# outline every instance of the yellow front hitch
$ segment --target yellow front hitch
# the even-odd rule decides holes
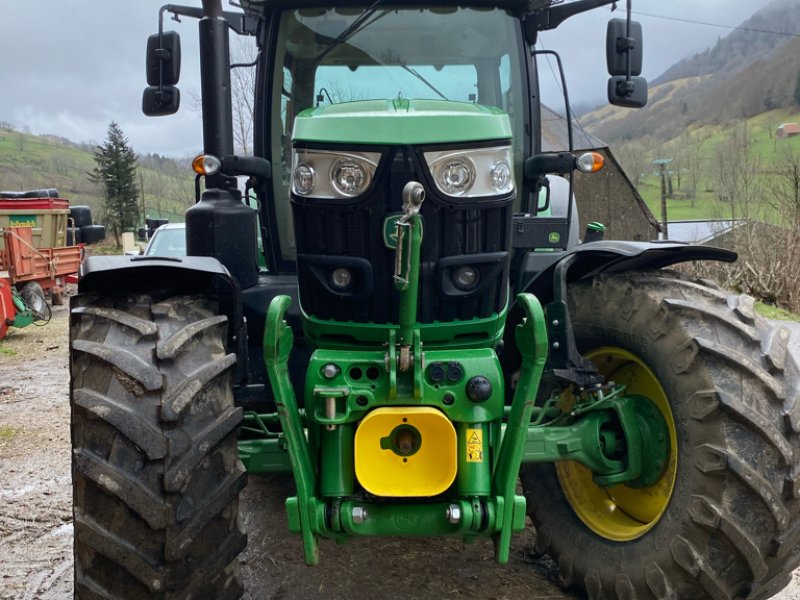
[[[359,482],[369,493],[383,497],[428,497],[440,494],[452,485],[457,471],[457,441],[456,432],[450,420],[438,409],[427,407],[383,407],[370,412],[362,421],[355,434],[355,472]]]

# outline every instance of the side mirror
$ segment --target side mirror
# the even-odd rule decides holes
[[[180,38],[178,32],[170,31],[149,36],[147,44],[146,65],[146,79],[149,87],[144,90],[142,104],[143,113],[147,116],[160,116],[171,115],[178,111],[180,103],[180,94],[178,88],[174,87],[177,83],[180,75],[181,54]]]
[[[177,84],[180,76],[181,54],[180,36],[177,32],[169,31],[162,34],[156,34],[149,36],[147,44],[146,66],[147,82],[148,86],[172,86]]]
[[[142,110],[145,115],[150,117],[171,115],[177,112],[180,104],[180,93],[178,88],[173,86],[165,86],[160,89],[156,86],[151,86],[144,90],[142,102]]]
[[[628,32],[627,21],[623,19],[611,19],[608,24],[606,43],[606,53],[608,73],[612,76],[619,76],[626,75],[637,76],[641,75],[643,59],[643,36],[641,24],[637,22],[632,21],[630,25],[630,32]],[[628,72],[628,60],[630,60],[630,72]]]
[[[648,84],[646,79],[642,77],[630,77],[630,80],[625,76],[614,76],[609,79],[608,86],[608,100],[610,104],[623,107],[634,108],[642,108],[647,105],[648,97]]]

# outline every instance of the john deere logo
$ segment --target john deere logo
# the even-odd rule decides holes
[[[557,232],[550,232],[549,237],[549,242],[552,244],[556,244],[560,242],[560,234]]]
[[[383,231],[383,238],[386,247],[390,249],[396,249],[397,245],[397,232],[396,223],[403,215],[401,212],[396,214],[390,215],[384,220]]]

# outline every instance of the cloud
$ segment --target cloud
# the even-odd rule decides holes
[[[145,85],[144,64],[146,37],[157,30],[158,10],[163,1],[99,0],[0,0],[0,38],[4,52],[0,67],[0,121],[9,121],[19,127],[27,126],[35,133],[51,133],[79,141],[104,139],[110,120],[117,120],[137,151],[186,156],[202,148],[202,129],[198,114],[192,109],[192,92],[200,88],[196,22],[186,18],[179,25],[166,20],[165,29],[175,28],[182,35],[183,57],[181,88],[184,106],[174,117],[149,119],[141,114],[141,92]],[[604,62],[605,21],[612,15],[606,7],[573,18],[556,31],[542,35],[544,43],[562,52],[574,103],[601,99],[605,93],[607,77]],[[639,16],[645,30],[645,76],[655,77],[683,56],[690,55],[711,45],[725,30]],[[635,10],[736,26],[768,0],[681,0],[635,0]],[[555,88],[549,69],[541,74],[544,88]]]
[[[0,0],[0,37],[4,49],[0,69],[0,121],[9,121],[17,127],[28,127],[34,134],[51,133],[77,141],[104,140],[109,122],[117,121],[137,151],[174,155],[186,155],[202,147],[202,127],[198,116],[188,101],[177,116],[167,119],[149,119],[141,113],[141,94],[146,84],[144,63],[147,36],[158,29],[158,10],[162,2],[118,0],[38,0],[34,3],[11,0]],[[183,55],[182,91],[184,98],[190,97],[192,89],[199,89],[199,65],[196,22],[186,18],[180,25],[166,20],[165,29],[178,29],[182,35]],[[12,48],[18,49],[12,54],[7,51]]]

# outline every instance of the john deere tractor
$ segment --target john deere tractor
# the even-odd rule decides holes
[[[199,201],[186,212],[187,257],[94,257],[87,259],[71,310],[71,372],[76,596],[90,598],[234,598],[242,595],[237,557],[247,545],[237,506],[248,473],[291,472],[297,493],[285,501],[290,530],[301,536],[304,561],[317,564],[321,538],[340,542],[363,536],[448,536],[493,539],[497,563],[508,561],[510,539],[532,518],[538,550],[554,558],[562,584],[582,589],[592,598],[768,598],[787,584],[800,549],[800,375],[787,328],[769,323],[755,312],[753,300],[665,268],[690,260],[736,260],[729,251],[669,242],[641,243],[596,239],[599,228],[580,234],[571,188],[574,172],[598,170],[599,156],[542,152],[536,38],[582,11],[614,4],[611,0],[431,0],[410,5],[392,0],[241,0],[235,11],[224,11],[219,0],[203,0],[202,7],[166,5],[159,14],[199,19],[204,153],[194,161]],[[629,15],[609,22],[607,48],[610,103],[643,107],[648,89],[640,75],[643,40]],[[164,116],[179,109],[180,38],[161,27],[148,43],[144,113]],[[255,68],[253,157],[234,154],[230,68]],[[259,53],[250,66],[230,64],[229,35],[253,36]]]

